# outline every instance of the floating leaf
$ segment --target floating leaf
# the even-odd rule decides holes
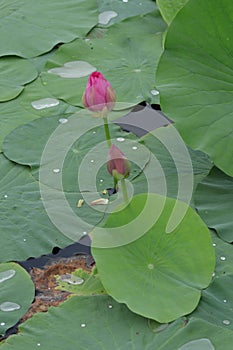
[[[176,15],[182,7],[186,4],[188,0],[157,0],[157,4],[160,11],[165,21],[169,24],[170,24]]]
[[[212,343],[211,343],[209,339],[203,338],[201,339],[193,340],[185,344],[177,350],[215,350],[215,348]]]
[[[231,0],[222,1],[216,0],[213,5],[212,0],[189,0],[177,15],[169,27],[166,36],[165,49],[158,66],[156,78],[158,89],[161,95],[161,106],[164,113],[170,118],[175,121],[175,125],[185,142],[194,149],[198,149],[205,152],[218,167],[229,175],[233,176],[233,167],[232,156],[233,140],[231,131],[233,126],[232,98],[233,68],[232,51],[233,45],[231,33],[232,27],[233,9]]]
[[[29,61],[34,65],[38,72],[39,73],[41,73],[42,69],[43,69],[46,62],[49,58],[50,56],[56,52],[57,48],[55,47],[54,49],[46,53],[36,57],[30,58]]]
[[[233,275],[224,275],[214,279],[210,286],[202,293],[202,297],[197,309],[193,314],[194,317],[202,318],[207,321],[221,327],[226,327],[233,330],[233,316],[232,314],[233,302],[232,281]]]
[[[184,327],[171,338],[167,345],[166,339],[164,339],[164,349],[161,347],[162,350],[175,350],[173,349],[183,350],[183,346],[185,350],[220,350],[222,347],[227,350],[230,350],[232,345],[231,340],[233,335],[232,331],[215,326],[207,322],[197,318],[191,317],[186,327]],[[189,347],[185,348],[189,344],[194,346],[189,348]],[[223,337],[225,332],[225,338]],[[198,343],[199,347],[196,347]]]
[[[13,163],[8,160],[2,155],[0,155],[0,219],[0,223],[1,243],[2,247],[0,261],[19,260],[23,260],[33,256],[38,256],[51,252],[54,246],[64,247],[74,242],[60,232],[51,222],[45,210],[42,200],[38,182],[32,177],[28,167],[24,167]],[[96,224],[104,214],[98,212],[89,213],[89,223]],[[79,194],[77,193],[66,194],[74,211],[79,211],[76,207],[76,200]],[[83,234],[82,227],[73,228],[73,233],[77,238],[73,240],[78,240]],[[57,216],[61,217],[63,213],[61,208],[61,214],[58,210]]]
[[[91,272],[84,271],[83,269],[78,269],[73,272],[70,277],[70,283],[67,279],[66,281],[59,276],[57,277],[57,281],[58,285],[57,289],[64,290],[76,295],[82,295],[82,296],[102,294],[106,294],[104,290],[103,286],[98,275],[95,267],[94,267]],[[78,278],[83,282],[79,284],[77,284],[71,282]]]
[[[227,243],[222,240],[213,232],[212,233],[213,245],[215,249],[216,255],[216,264],[212,282],[209,287],[202,292],[202,297],[198,306],[196,310],[192,314],[192,316],[204,319],[205,320],[220,327],[226,328],[233,329],[233,318],[232,314],[233,302],[233,293],[231,288],[233,275],[233,248],[232,244]]]
[[[19,334],[11,336],[0,346],[2,350],[33,350],[39,347],[48,349],[54,347],[58,350],[63,350],[69,346],[69,349],[81,348],[93,350],[102,350],[103,348],[117,350],[122,349],[129,350],[133,349],[137,350],[141,350],[145,348],[146,343],[146,350],[153,350],[158,348],[162,350],[172,350],[177,349],[186,343],[194,339],[207,338],[214,344],[216,349],[231,350],[232,346],[233,335],[232,331],[215,326],[198,319],[191,319],[189,323],[185,325],[183,320],[178,320],[159,333],[154,333],[152,329],[148,326],[148,320],[134,314],[127,309],[125,305],[119,304],[107,296],[84,297],[74,296],[56,308],[51,307],[47,313],[39,313],[27,321],[19,327]]]
[[[59,116],[63,119],[66,118],[69,113],[73,112],[79,108],[71,106],[60,100],[55,99],[46,89],[41,83],[39,78],[32,83],[24,88],[24,90],[17,98],[10,101],[0,103],[0,112],[1,116],[0,121],[0,127],[1,131],[0,136],[0,151],[3,139],[15,128],[37,118],[42,117],[54,115],[55,116]],[[53,100],[53,105],[45,103],[48,98]],[[39,109],[32,106],[36,106],[45,107]],[[40,103],[37,101],[41,101]]]
[[[216,257],[216,262],[215,271],[213,275],[213,276],[218,278],[222,276],[229,275],[233,275],[233,245],[230,244],[225,242],[216,235],[216,233],[212,232],[212,236],[213,246],[215,247]]]
[[[92,29],[98,21],[96,1],[92,0],[87,1],[79,0],[68,0],[65,2],[58,0],[54,0],[50,2],[46,0],[37,1],[17,0],[3,0],[1,3],[1,18],[0,23],[1,27],[0,40],[0,56],[7,55],[16,55],[24,57],[32,57],[37,56],[52,49],[57,44],[63,42],[68,42],[78,37],[82,37]],[[9,35],[9,33],[14,33],[14,35]]]
[[[4,140],[4,151],[6,156],[15,162],[30,166],[33,170],[33,174],[39,183],[35,182],[32,186],[36,185],[36,197],[39,189],[42,200],[35,204],[33,199],[33,206],[40,205],[39,215],[34,211],[28,214],[32,225],[31,217],[37,222],[47,213],[46,223],[50,219],[57,228],[66,236],[76,242],[82,235],[90,232],[96,224],[100,223],[105,214],[106,206],[90,206],[92,201],[104,196],[101,191],[114,185],[111,175],[107,174],[105,178],[100,177],[99,170],[102,166],[105,170],[108,151],[105,141],[103,122],[101,118],[91,118],[86,109],[81,112],[66,119],[57,117],[41,118],[16,129]],[[137,137],[121,131],[119,127],[113,124],[110,126],[112,137],[116,137],[116,142],[124,143],[128,149],[127,156],[132,155],[136,165],[132,164],[132,178],[138,175],[149,159],[150,153],[143,149],[136,154],[132,148]],[[77,204],[81,200],[85,200],[80,209]],[[54,226],[50,227],[56,236],[57,229]],[[63,246],[64,239],[60,240],[56,245]],[[26,212],[32,209],[27,206]],[[13,215],[10,210],[7,216]],[[48,241],[46,247],[51,246]],[[42,240],[46,239],[43,233]],[[42,209],[44,204],[46,212]],[[34,235],[39,233],[35,230]],[[42,228],[38,227],[40,233]],[[29,232],[32,229],[30,224]],[[118,114],[121,112],[112,112]]]
[[[201,294],[201,289],[207,287],[210,282],[214,266],[214,253],[208,229],[193,210],[180,201],[180,211],[186,207],[187,211],[183,221],[170,234],[166,233],[166,227],[176,200],[169,198],[164,199],[156,195],[136,195],[132,200],[129,206],[117,213],[110,215],[105,226],[105,230],[95,228],[92,234],[92,251],[102,283],[106,291],[118,301],[126,303],[131,310],[146,317],[154,319],[160,322],[169,322],[192,311],[198,304]],[[148,199],[150,203],[146,208],[145,204]],[[139,219],[143,211],[143,219]]]
[[[69,348],[76,348],[101,349],[105,348],[118,349],[122,348],[129,349],[133,347],[137,350],[142,350],[146,342],[148,345],[148,350],[153,350],[156,343],[156,337],[154,333],[149,330],[147,320],[137,316],[129,311],[124,305],[120,305],[107,296],[84,297],[74,296],[56,308],[51,307],[46,314],[42,313],[38,314],[20,326],[20,336],[10,336],[2,346],[2,350],[10,349],[25,350],[38,348],[38,343],[43,348],[55,347],[58,350],[64,350],[69,342]],[[175,332],[180,328],[180,322],[173,327]]]
[[[99,11],[101,15],[102,14],[108,11],[114,12],[115,14],[116,15],[105,24],[110,25],[119,22],[127,18],[139,15],[143,15],[150,12],[154,11],[157,9],[156,5],[153,1],[149,0],[143,0],[143,3],[141,0],[127,1],[112,0],[110,4],[108,0],[98,0]],[[103,24],[105,23],[101,23],[99,24]]]
[[[30,277],[26,271],[16,263],[0,263],[0,287],[1,291],[0,296],[0,336],[5,334],[6,330],[10,328],[27,312],[34,297],[34,285]]]
[[[29,61],[22,59],[14,57],[5,57],[0,59],[0,102],[8,101],[18,96],[22,92],[24,88],[24,84],[29,83],[37,77],[37,71],[33,65]]]
[[[197,190],[195,194],[195,202],[198,212],[203,219],[209,227],[215,229],[221,238],[228,242],[233,242],[233,229],[232,231],[233,223],[232,209],[233,207],[233,178],[228,176],[216,168],[213,168],[208,176],[198,185]]]
[[[42,76],[43,82],[51,93],[58,98],[66,101],[71,104],[80,106],[83,93],[86,87],[87,77],[91,71],[85,72],[86,76],[75,78],[83,72],[83,62],[103,73],[106,78],[110,81],[117,94],[117,101],[129,103],[133,105],[145,100],[158,103],[159,99],[155,90],[155,79],[154,79],[156,64],[162,52],[162,45],[161,32],[165,29],[165,25],[158,11],[152,14],[143,16],[137,16],[126,20],[109,28],[105,34],[100,38],[89,38],[85,40],[76,40],[71,43],[61,46],[58,50],[48,61]],[[73,65],[72,74],[66,77],[55,74],[54,69],[58,69],[61,74],[69,63]]]
[[[140,139],[141,144],[152,152],[153,156],[150,160],[146,167],[144,174],[146,177],[147,182],[153,184],[154,189],[153,192],[163,195],[180,199],[189,204],[192,196],[192,191],[195,192],[196,187],[201,180],[206,177],[213,166],[208,156],[202,152],[193,150],[185,145],[173,125],[170,125],[166,127],[159,128],[149,133]],[[145,181],[142,176],[135,179],[134,183],[135,187],[140,186],[140,187],[145,186]],[[166,190],[164,187],[164,181],[166,185]],[[191,191],[190,196],[188,192]],[[155,163],[154,156],[156,160]]]
[[[53,175],[53,170],[59,172],[63,173],[62,186],[64,191],[87,191],[92,193],[103,190],[113,185],[112,178],[106,170],[106,165],[108,150],[105,140],[105,135],[103,125],[103,120],[100,118],[92,118],[85,109],[67,118],[54,116],[35,120],[12,131],[5,139],[3,147],[5,155],[11,160],[20,164],[27,165],[34,169],[38,178],[38,168],[44,169],[50,173],[45,176],[41,176],[40,180],[51,187],[55,187],[56,182]],[[151,153],[146,149],[137,144],[137,137],[130,133],[123,132],[119,127],[110,122],[110,128],[112,140],[121,148],[132,163],[131,179],[138,175],[148,161]],[[111,115],[121,116],[123,112],[112,112]],[[88,203],[99,198],[93,196],[87,200]],[[132,147],[138,147],[137,152]],[[99,168],[103,168],[102,172]],[[78,173],[79,177],[77,182]]]

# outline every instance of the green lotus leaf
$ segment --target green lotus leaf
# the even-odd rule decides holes
[[[85,109],[79,113],[68,117],[60,118],[56,116],[40,118],[35,120],[12,131],[6,138],[3,146],[5,155],[16,163],[26,165],[32,168],[33,179],[28,169],[28,175],[36,189],[35,198],[32,199],[32,206],[39,207],[38,214],[35,210],[28,214],[30,223],[26,228],[31,232],[33,221],[38,222],[38,230],[42,231],[39,225],[46,212],[48,216],[45,221],[47,226],[50,219],[56,227],[48,225],[55,237],[58,233],[56,228],[72,240],[76,241],[84,234],[91,231],[95,225],[101,222],[107,208],[107,204],[93,206],[92,202],[101,198],[108,202],[108,194],[101,193],[107,188],[113,187],[113,180],[106,168],[108,149],[106,144],[102,119],[90,117]],[[113,139],[125,152],[132,162],[130,180],[136,177],[144,168],[150,157],[150,152],[146,149],[138,147],[137,152],[133,149],[137,143],[136,136],[122,131],[118,126],[110,123],[110,128]],[[67,240],[58,238],[55,242],[52,238],[46,244],[46,250],[53,244],[62,247]],[[30,195],[26,189],[25,200],[26,212],[30,211]],[[8,211],[8,217],[14,216],[14,212]],[[43,199],[34,203],[38,196]],[[43,253],[42,248],[37,247],[39,252]],[[14,225],[7,230],[15,230]],[[117,203],[123,200],[120,195]],[[45,231],[41,238],[45,239]],[[122,112],[112,112],[118,115]],[[34,231],[33,238],[38,232]],[[44,204],[46,211],[42,210]],[[8,192],[8,188],[2,195]],[[20,235],[24,234],[21,229]],[[12,205],[11,201],[6,202]]]
[[[233,194],[233,178],[225,174],[215,167],[211,171],[209,175],[198,185],[197,190],[195,194],[195,203],[199,214],[209,227],[215,229],[221,238],[228,242],[232,242],[233,240],[232,224],[233,224],[232,212],[233,200],[232,196]]]
[[[110,348],[115,350],[122,349],[130,349],[141,350],[148,343],[147,350],[153,350],[157,342],[156,336],[148,327],[148,320],[138,316],[129,311],[125,306],[117,303],[108,296],[82,297],[74,296],[56,308],[53,307],[49,309],[48,313],[38,314],[20,326],[20,336],[16,335],[8,338],[2,346],[2,350],[6,350],[10,348],[19,350],[24,349],[37,349],[38,346],[47,348],[54,347],[58,350],[63,350],[69,343],[69,349],[76,348],[85,348],[89,350],[101,350],[104,348]],[[172,326],[173,332],[177,332],[180,329],[182,322],[179,322]]]
[[[223,347],[230,350],[232,346],[231,341],[233,334],[232,330],[224,329],[221,327],[216,326],[199,318],[192,317],[188,322],[187,327],[183,328],[176,336],[169,341],[169,345],[165,344],[164,350],[177,348],[179,350],[219,350]],[[226,338],[224,340],[224,333]],[[199,347],[196,346],[199,345]]]
[[[21,166],[9,161],[2,155],[0,155],[0,220],[0,230],[2,250],[0,257],[1,261],[18,260],[24,260],[30,257],[36,257],[51,252],[54,246],[65,247],[81,238],[85,229],[85,224],[74,226],[66,216],[66,201],[62,202],[57,201],[57,197],[54,198],[54,192],[47,188],[47,194],[52,196],[46,208],[51,204],[55,217],[61,218],[62,224],[72,231],[72,236],[68,235],[66,231],[62,231],[60,226],[54,226],[45,210],[44,203],[41,198],[41,189],[38,182],[32,176],[28,167]],[[74,192],[70,193],[64,193],[74,216],[78,216],[84,218],[88,218],[88,225],[95,225],[100,221],[103,216],[103,212],[100,212],[87,205],[83,206],[81,212],[77,206],[78,199],[81,197],[79,193]]]
[[[1,261],[16,260],[24,260],[30,257],[36,257],[51,252],[55,245],[63,248],[78,240],[102,220],[105,212],[106,206],[101,210],[97,210],[87,202],[80,208],[77,206],[80,199],[84,196],[78,192],[61,192],[45,185],[39,184],[31,174],[28,168],[13,164],[1,156],[1,176],[0,189],[1,197],[0,201],[1,211],[1,220],[0,229],[2,245],[4,246],[1,256]],[[100,193],[89,193],[89,198],[95,199],[100,197]],[[52,172],[55,183],[57,173]]]
[[[200,338],[202,339],[193,340],[185,344],[177,350],[211,350],[215,350],[215,348],[212,343],[211,343],[209,339],[205,338]]]
[[[98,24],[105,25],[111,25],[115,23],[119,22],[127,18],[139,15],[143,15],[147,13],[151,12],[157,9],[156,5],[153,1],[149,0],[144,0],[143,2],[140,0],[134,0],[133,2],[129,1],[124,1],[112,0],[111,3],[107,0],[98,0],[99,13],[103,15],[99,18],[104,22]]]
[[[188,0],[157,0],[157,5],[165,21],[169,24],[170,24],[176,15],[182,7],[186,4]]]
[[[33,64],[26,60],[20,58],[12,57],[5,57],[0,59],[0,102],[8,101],[18,96],[22,92],[24,88],[24,84],[29,83],[37,77],[37,71],[33,65]]]
[[[47,61],[50,57],[52,55],[56,52],[57,48],[55,46],[55,48],[48,52],[39,56],[33,57],[28,59],[35,67],[37,69],[38,73],[42,73],[41,72],[44,68],[45,65]]]
[[[180,211],[187,210],[181,223],[170,233],[166,233],[166,227],[175,204],[177,200],[170,198],[163,198],[157,195],[136,195],[128,206],[119,212],[110,215],[105,226],[105,230],[96,228],[92,231],[92,251],[97,267],[100,278],[107,293],[119,302],[126,303],[131,310],[139,314],[156,320],[160,322],[169,322],[194,310],[198,303],[201,295],[201,289],[207,287],[211,280],[215,262],[214,252],[208,229],[196,213],[184,203],[180,202]]]
[[[155,81],[154,77],[156,64],[162,52],[162,43],[161,32],[165,29],[165,25],[158,11],[156,11],[151,14],[143,16],[137,16],[126,20],[110,27],[107,31],[101,32],[101,37],[95,38],[90,37],[84,40],[78,39],[68,44],[62,45],[58,50],[48,61],[42,74],[43,81],[49,91],[56,97],[74,105],[82,105],[81,99],[86,86],[88,75],[95,70],[101,71],[110,82],[117,93],[117,101],[128,103],[133,105],[145,100],[157,103],[159,102],[158,93],[155,89]]]
[[[14,162],[30,166],[33,170],[34,176],[39,180],[39,166],[41,171],[45,168],[40,181],[52,188],[56,188],[66,192],[82,192],[87,203],[99,198],[96,192],[101,192],[105,189],[113,186],[112,178],[107,171],[105,162],[107,158],[108,151],[103,141],[105,137],[101,119],[92,118],[82,109],[78,114],[60,118],[56,116],[36,120],[16,129],[5,138],[4,145],[4,154]],[[125,154],[131,163],[131,169],[127,184],[130,194],[150,192],[173,196],[185,200],[188,204],[192,196],[192,182],[194,170],[195,184],[207,175],[212,165],[206,156],[200,152],[188,151],[182,140],[181,151],[177,144],[177,139],[174,135],[175,128],[171,126],[157,129],[151,134],[143,138],[140,143],[133,134],[122,132],[117,125],[110,124],[111,134],[114,142]],[[62,169],[62,183],[57,183],[59,177],[54,176],[53,169]],[[184,197],[181,192],[185,190],[187,184],[190,196]],[[121,112],[112,112],[109,116],[115,119]],[[120,202],[120,197],[112,197],[115,204]],[[173,155],[166,148],[166,144],[173,150]],[[165,142],[164,146],[160,141],[161,137]],[[167,193],[164,185],[167,185]],[[43,153],[43,160],[40,159]],[[179,178],[177,173],[179,169]]]
[[[60,116],[60,118],[66,118],[66,115],[79,109],[77,107],[73,107],[67,104],[60,100],[56,99],[47,91],[45,87],[41,84],[40,79],[36,79],[34,82],[26,86],[23,91],[18,98],[14,99],[10,101],[0,103],[0,112],[1,116],[0,121],[0,149],[1,151],[2,142],[5,137],[13,130],[17,127],[37,118],[42,117],[54,115],[55,116]]]
[[[152,152],[153,156],[148,163],[144,172],[147,182],[152,183],[154,188],[153,192],[170,197],[179,198],[189,204],[192,198],[192,192],[195,193],[196,187],[208,174],[213,165],[212,164],[208,156],[202,152],[193,150],[185,145],[185,144],[176,132],[176,130],[172,124],[166,127],[159,128],[149,133],[140,139],[141,143]],[[143,191],[143,185],[145,188],[145,181],[142,176],[134,179],[134,187],[141,187],[141,194]],[[153,157],[155,157],[158,163],[154,161]],[[164,188],[164,181],[166,184],[166,188]],[[191,202],[194,207],[193,200],[192,202]]]
[[[59,276],[56,277],[57,287],[56,289],[67,291],[73,294],[78,295],[84,296],[102,294],[106,294],[97,272],[96,267],[94,267],[91,272],[84,271],[84,270],[79,268],[72,273],[67,275]]]
[[[212,235],[213,246],[215,247],[216,257],[216,263],[214,275],[217,278],[227,275],[233,275],[233,246],[219,238],[214,231],[211,231]]]
[[[233,233],[232,229],[233,221],[232,213],[233,201],[233,178],[225,174],[215,167],[211,171],[209,175],[198,185],[197,190],[195,194],[195,202],[198,212],[209,228],[215,229],[221,238],[228,242],[233,242]]]
[[[52,49],[57,44],[63,42],[68,42],[78,37],[82,37],[92,29],[98,22],[98,15],[96,1],[92,0],[87,1],[81,0],[68,0],[64,2],[57,0],[49,2],[45,0],[38,1],[16,0],[3,0],[1,3],[1,16],[0,23],[1,27],[0,40],[0,56],[9,55],[16,55],[24,57],[32,57],[37,56]],[[14,35],[9,35],[9,33],[14,33]]]
[[[165,49],[159,63],[156,75],[157,87],[161,95],[161,106],[164,113],[170,118],[175,121],[175,125],[185,142],[194,149],[198,149],[205,152],[218,167],[229,175],[233,176],[232,147],[233,149],[232,124],[233,117],[232,106],[233,97],[232,88],[233,78],[232,71],[233,67],[232,54],[233,46],[231,32],[233,13],[232,0],[223,1],[218,0],[213,3],[211,0],[189,0],[176,16],[168,29],[165,42]]]
[[[0,286],[1,290],[0,297],[0,336],[5,334],[6,331],[19,321],[22,316],[26,313],[30,306],[34,298],[34,285],[29,275],[22,267],[15,263],[9,262],[11,263],[0,263]]]
[[[218,326],[226,328],[233,329],[233,319],[232,312],[233,302],[232,281],[233,275],[225,275],[214,279],[210,286],[202,293],[202,297],[197,309],[194,313],[193,316],[203,319]]]
[[[215,270],[212,281],[209,287],[202,292],[202,297],[198,306],[191,316],[201,318],[208,322],[224,328],[233,329],[233,319],[232,315],[233,299],[233,293],[231,288],[233,275],[233,248],[232,244],[227,243],[222,240],[213,232],[212,234],[213,245],[215,249],[216,255],[216,263]]]
[[[54,178],[53,169],[63,169],[62,187],[64,191],[74,192],[85,191],[92,192],[100,191],[113,186],[113,182],[112,178],[106,169],[106,165],[108,150],[105,140],[105,136],[102,118],[92,118],[85,109],[67,118],[67,116],[55,116],[37,119],[12,131],[5,139],[3,146],[4,154],[11,160],[17,163],[30,166],[34,171],[34,175],[39,179],[39,166],[42,175],[42,169],[49,172],[39,180],[51,187],[55,187],[56,182]],[[110,122],[110,128],[112,141],[122,149],[131,162],[131,174],[129,178],[131,180],[139,174],[148,162],[150,157],[150,152],[145,147],[141,147],[137,142],[137,137],[130,133],[124,132],[116,125]],[[112,112],[109,116],[121,116],[123,112]],[[133,150],[135,146],[138,150]]]
[[[204,338],[215,345],[215,349],[231,350],[233,335],[232,331],[218,327],[198,319],[191,319],[186,326],[184,320],[180,319],[174,322],[162,331],[156,333],[148,320],[134,314],[127,309],[125,305],[119,304],[107,296],[84,297],[74,296],[56,308],[51,307],[47,313],[39,313],[27,321],[23,324],[19,326],[19,334],[11,336],[4,342],[0,346],[2,350],[33,350],[39,347],[47,349],[55,347],[57,350],[72,349],[78,348],[82,349],[95,350],[109,349],[118,350],[122,349],[127,350],[133,349],[138,350],[146,349],[151,350],[157,349],[166,350],[172,350],[177,349],[194,339],[198,340]]]

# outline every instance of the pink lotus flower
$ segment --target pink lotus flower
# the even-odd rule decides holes
[[[105,79],[103,75],[99,72],[95,71],[89,76],[86,88],[82,98],[83,105],[90,110],[95,112],[99,112],[105,109],[108,111],[113,109],[116,99],[116,95],[108,80]]]
[[[110,149],[109,152],[107,163],[107,168],[109,172],[117,181],[128,177],[130,173],[130,163],[124,154],[116,145],[112,144]]]

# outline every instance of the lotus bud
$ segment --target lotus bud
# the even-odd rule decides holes
[[[124,154],[116,145],[112,144],[110,148],[107,163],[107,168],[110,174],[118,181],[128,177],[130,173],[130,163]]]
[[[116,99],[116,94],[110,84],[108,80],[105,79],[103,75],[99,72],[95,71],[89,76],[86,88],[82,98],[83,105],[88,109],[95,112],[109,111],[113,109]]]

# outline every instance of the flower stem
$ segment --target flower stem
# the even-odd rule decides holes
[[[107,142],[109,149],[111,146],[111,140],[109,128],[108,122],[107,115],[105,115],[103,117],[104,121],[104,125],[105,133]]]
[[[118,190],[118,182],[116,178],[114,176],[114,189],[116,193]]]
[[[123,195],[124,201],[126,205],[129,203],[128,195],[126,185],[125,179],[121,179],[121,184]]]
[[[111,139],[109,127],[107,113],[106,114],[104,110],[103,114],[104,126],[104,127],[106,139],[108,146],[109,150],[111,147]],[[114,176],[114,189],[117,193],[118,189],[118,182],[115,178]]]

